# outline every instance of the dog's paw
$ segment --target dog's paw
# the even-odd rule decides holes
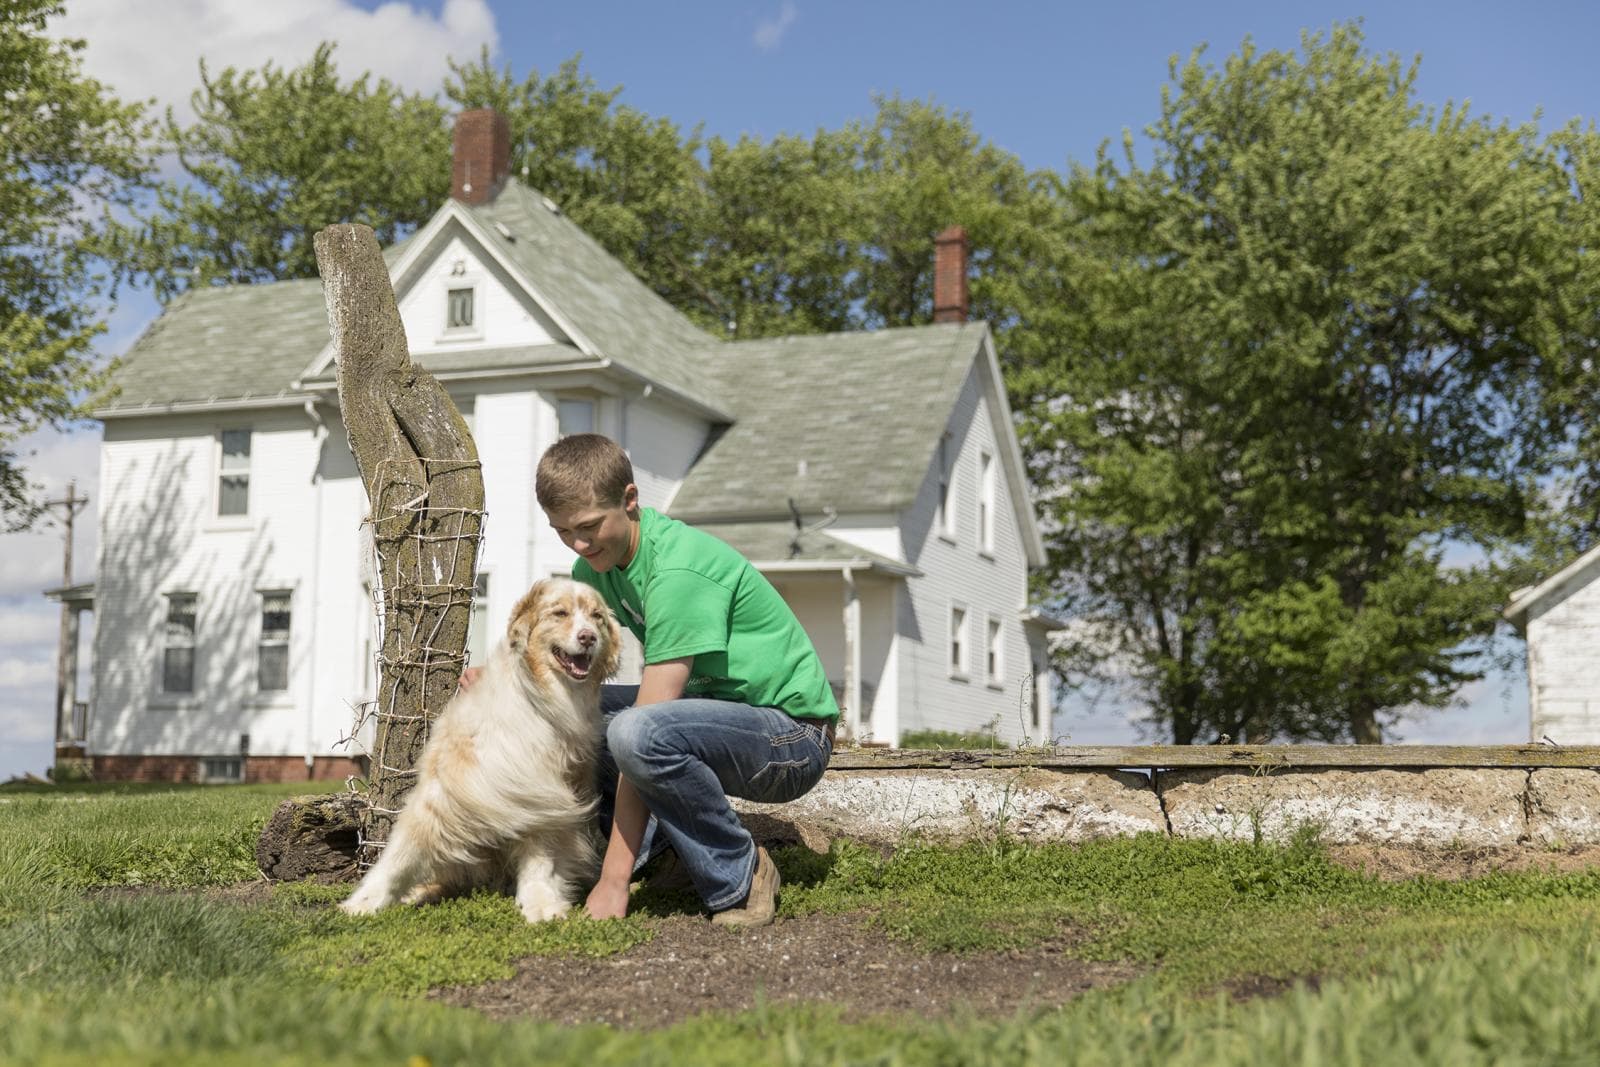
[[[557,899],[539,899],[533,900],[519,901],[519,907],[526,920],[530,923],[538,923],[560,918],[570,910],[570,904],[565,901]]]
[[[379,895],[362,890],[358,891],[338,905],[339,909],[346,914],[356,916],[375,914],[385,903]]]

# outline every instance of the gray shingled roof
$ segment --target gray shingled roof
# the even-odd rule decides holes
[[[145,407],[218,398],[291,397],[291,384],[308,362],[328,342],[328,322],[319,279],[192,289],[174,299],[123,358],[111,382],[117,393],[97,406],[98,411],[124,413]]]
[[[510,373],[527,369],[593,361],[574,346],[562,342],[486,349],[464,348],[456,351],[430,352],[418,360],[431,372],[439,375],[472,372],[499,371]],[[308,375],[303,380],[308,387],[327,387],[336,384],[337,366],[331,363],[316,375]]]
[[[975,360],[987,326],[967,323],[721,344],[709,354],[722,363],[725,403],[737,419],[696,463],[671,504],[671,514],[688,521],[787,514],[789,497],[812,519],[827,505],[841,512],[899,510],[913,502],[960,389]]]
[[[757,565],[776,562],[835,562],[860,561],[894,573],[915,575],[920,573],[916,568],[835,538],[822,531],[812,530],[797,533],[791,520],[753,523],[703,523],[695,527],[726,542]]]
[[[845,511],[900,510],[915,496],[961,384],[972,365],[987,327],[965,324],[725,343],[694,326],[543,197],[512,180],[493,204],[469,209],[483,234],[573,326],[611,360],[735,420],[698,461],[671,505],[674,515],[691,519],[768,519],[787,514],[791,496],[813,517],[826,505]],[[327,342],[327,319],[318,279],[197,289],[177,298],[132,348],[113,379],[121,393],[99,408],[107,414],[136,412],[146,406],[217,399],[295,397],[292,383]],[[428,356],[427,365],[438,371],[513,370],[574,359],[578,349],[561,344]],[[391,266],[400,258],[399,244],[384,252]]]
[[[112,380],[112,391],[96,408],[105,413],[128,413],[147,407],[220,398],[234,399],[296,396],[291,386],[309,361],[328,344],[330,330],[319,278],[259,284],[196,287],[175,298],[122,358]],[[384,250],[384,259],[392,267],[410,241],[408,237]]]
[[[714,362],[706,358],[706,349],[718,342],[658,295],[544,197],[511,179],[492,204],[469,209],[484,222],[490,240],[522,270],[533,286],[608,358],[717,410],[727,411],[716,382],[707,379]],[[493,226],[501,222],[516,238],[509,241]]]
[[[194,289],[175,299],[130,350],[112,380],[117,393],[98,407],[107,414],[181,402],[294,395],[291,385],[328,342],[327,318],[319,279]],[[537,290],[609,359],[716,411],[727,411],[707,373],[715,364],[705,353],[716,341],[656,294],[545,198],[512,180],[491,205],[470,208],[487,239],[518,266]],[[520,350],[530,354],[526,366],[568,361],[579,353],[565,346],[427,357],[426,365],[435,370],[514,369]],[[411,238],[384,250],[392,268]],[[334,380],[331,366],[308,381],[322,385]],[[508,240],[493,224],[502,223],[514,236]]]

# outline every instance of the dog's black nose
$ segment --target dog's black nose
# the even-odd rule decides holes
[[[586,649],[590,648],[597,642],[597,636],[596,632],[590,629],[582,629],[578,635],[578,641],[581,646]]]

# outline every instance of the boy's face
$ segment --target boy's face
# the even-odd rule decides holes
[[[637,549],[639,532],[639,510],[637,487],[631,483],[626,489],[621,503],[609,505],[595,503],[566,510],[547,512],[548,521],[565,545],[584,558],[598,574],[630,562]]]

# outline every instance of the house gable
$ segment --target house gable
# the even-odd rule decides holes
[[[472,347],[509,348],[571,343],[548,313],[510,278],[491,257],[484,256],[476,243],[460,232],[441,234],[438,252],[414,271],[405,292],[396,299],[412,355],[426,365],[432,352],[453,352]],[[581,354],[574,345],[574,356]]]
[[[1596,545],[1563,568],[1535,586],[1517,590],[1502,615],[1519,629],[1525,630],[1529,622],[1550,610],[1600,578],[1600,545]]]

